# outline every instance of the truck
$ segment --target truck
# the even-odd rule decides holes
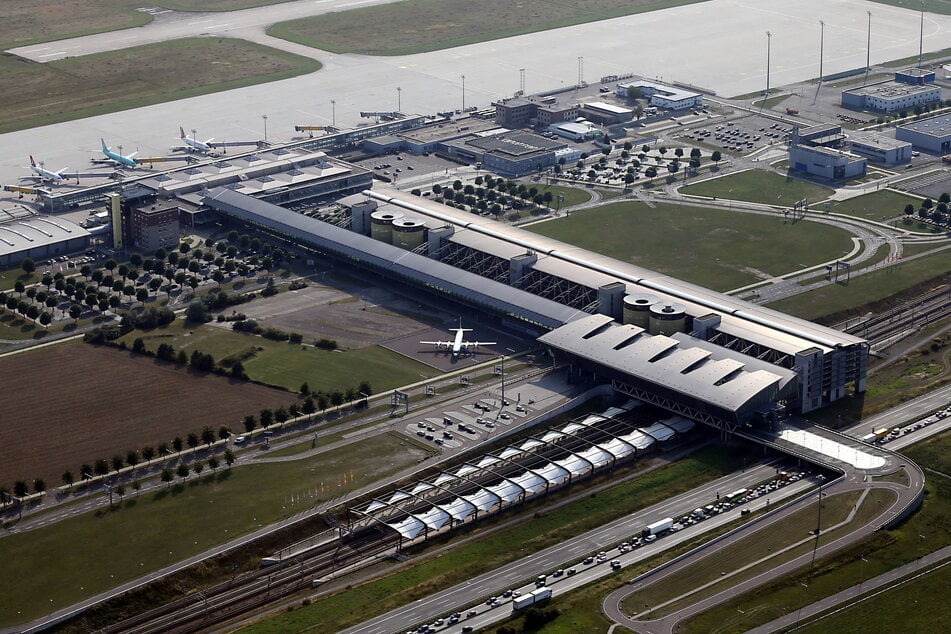
[[[642,531],[642,536],[644,537],[655,536],[669,530],[673,525],[674,521],[672,518],[668,517],[648,525]]]
[[[513,612],[518,611],[547,600],[552,597],[552,589],[548,587],[542,587],[531,592],[514,598],[512,602]]]
[[[943,162],[947,163],[951,163],[951,154],[947,155],[946,155],[942,157]]]
[[[786,108],[786,113],[789,115],[798,115],[799,113],[798,109],[792,108]]]
[[[874,435],[877,440],[880,440],[884,438],[889,434],[889,430],[886,428],[881,428],[873,431]]]

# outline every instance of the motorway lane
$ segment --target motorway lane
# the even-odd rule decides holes
[[[716,494],[750,486],[775,476],[776,469],[767,463],[716,480],[675,498],[669,499],[561,543],[524,557],[505,566],[381,615],[357,626],[344,630],[345,634],[374,634],[403,631],[415,624],[430,621],[454,609],[459,611],[487,596],[500,594],[504,589],[517,587],[540,574],[562,567],[569,567],[589,553],[593,553],[628,539],[649,523],[663,517],[679,517],[716,500]],[[693,536],[697,532],[710,529],[720,522],[726,522],[738,517],[738,511],[732,510],[628,554],[626,564],[641,560]],[[564,577],[554,585],[557,595],[599,576],[601,570],[611,571],[605,563],[600,566],[577,566],[579,574],[571,578]],[[508,616],[507,611],[481,605],[479,623],[485,624]],[[788,487],[790,495],[805,490],[809,482]],[[459,628],[448,628],[446,632],[456,632]]]

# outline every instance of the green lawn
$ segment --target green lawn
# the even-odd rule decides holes
[[[289,78],[318,70],[322,66],[315,60],[235,38],[199,38],[176,40],[43,63],[39,63],[12,56],[0,57],[0,73],[8,79],[0,96],[0,132],[29,128],[111,112]]]
[[[638,202],[625,202],[606,205],[528,227],[530,231],[590,249],[609,256],[717,290],[728,290],[763,279],[756,271],[777,275],[839,257],[849,252],[852,246],[851,235],[844,230],[807,222],[790,223],[778,217],[742,213],[719,209],[661,203],[652,208]]]
[[[286,505],[287,494],[304,494],[311,505],[317,501],[331,499],[402,469],[427,455],[424,451],[389,434],[368,439],[306,460],[238,467],[196,480],[138,497],[128,495],[121,509],[103,513],[89,513],[26,533],[7,535],[0,542],[0,557],[7,562],[0,578],[0,625],[7,626],[27,621],[204,550],[307,508],[302,504]]]
[[[896,529],[878,532],[858,544],[819,561],[813,571],[804,570],[775,581],[723,604],[688,621],[680,631],[690,634],[716,631],[723,634],[739,633],[761,624],[909,562],[951,543],[951,480],[926,472],[926,493],[922,508]],[[919,632],[944,631],[948,627],[914,628],[920,617],[908,615],[907,626],[900,614],[879,619],[877,600],[859,604],[859,610],[850,612],[855,618],[848,632]],[[903,452],[920,465],[948,473],[951,469],[951,433],[947,432],[918,443]],[[922,607],[926,607],[932,624],[951,623],[951,602],[936,600],[948,594],[933,584]],[[909,612],[915,601],[923,598],[912,584],[882,595],[887,605],[895,601]],[[820,621],[811,632],[840,632],[825,621]],[[934,584],[940,577],[929,577]]]
[[[162,343],[169,343],[189,354],[196,349],[211,354],[218,362],[228,357],[240,358],[251,378],[295,391],[306,381],[313,391],[331,392],[356,387],[361,381],[368,381],[376,393],[435,376],[439,373],[430,367],[378,346],[342,351],[328,351],[306,346],[274,341],[209,324],[201,325],[188,324],[181,319],[172,324],[150,331],[133,331],[122,338],[129,347],[138,336],[144,339],[148,350],[153,351]]]
[[[807,199],[814,210],[817,202],[825,199],[833,193],[832,189],[819,185],[767,171],[755,170],[748,170],[741,172],[681,187],[679,191],[686,194],[785,206],[790,206],[797,201]]]
[[[25,273],[21,267],[17,266],[9,269],[0,270],[0,291],[11,291],[14,287],[16,281],[21,281],[26,285],[41,281],[42,276],[38,271],[31,274]]]
[[[402,569],[383,578],[317,601],[313,604],[250,626],[240,631],[259,633],[303,631],[316,628],[323,632],[337,631],[399,606],[408,604],[436,590],[450,586],[617,518],[735,470],[740,464],[740,453],[725,452],[721,447],[710,447],[690,457],[577,502],[536,516],[530,520],[491,534],[411,567]],[[596,614],[583,617],[586,624],[591,616],[600,624],[604,618]],[[569,631],[580,632],[600,631],[584,626]]]
[[[852,216],[869,220],[880,221],[888,220],[904,214],[904,209],[907,204],[914,204],[916,209],[920,204],[920,199],[904,194],[888,190],[882,190],[846,200],[830,202],[828,208],[824,205],[812,209],[816,211],[825,211]]]
[[[871,273],[853,278],[848,284],[834,284],[771,303],[770,308],[811,320],[830,315],[837,314],[845,318],[844,312],[861,312],[868,303],[884,299],[902,291],[948,272],[951,268],[951,251],[946,250],[939,253],[912,260]]]
[[[589,191],[580,188],[555,185],[539,185],[538,190],[543,196],[546,191],[552,192],[553,198],[551,205],[553,209],[559,209],[558,194],[564,195],[564,199],[560,204],[560,208],[568,207],[588,202],[592,196]]]
[[[407,0],[396,3],[338,12],[276,24],[267,29],[268,34],[316,48],[337,53],[354,53],[368,55],[404,55],[450,48],[475,43],[690,4],[704,0],[583,0],[559,4],[556,10],[541,0],[525,0],[515,3],[504,0],[483,0],[476,2],[465,0]]]

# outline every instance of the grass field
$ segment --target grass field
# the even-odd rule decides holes
[[[138,0],[98,0],[94,2],[83,2],[77,1],[52,3],[45,0],[12,0],[3,3],[4,20],[0,24],[0,49],[12,48],[26,45],[145,25],[152,19],[149,14],[135,9],[146,5]],[[288,0],[163,0],[160,6],[177,11],[225,11],[279,3]]]
[[[70,469],[77,478],[80,465],[149,445],[170,442],[174,436],[200,431],[205,426],[236,425],[246,415],[255,414],[265,407],[286,406],[296,399],[292,394],[257,385],[232,381],[220,376],[191,374],[188,370],[110,348],[90,346],[79,341],[49,346],[0,359],[0,373],[4,378],[5,408],[16,416],[4,417],[0,430],[0,444],[4,449],[4,460],[0,461],[0,484],[9,486],[16,479],[44,478],[48,487],[57,486],[64,470]]]
[[[621,260],[721,291],[752,283],[767,275],[776,275],[841,256],[851,250],[850,234],[842,230],[809,222],[788,223],[777,217],[731,212],[727,210],[659,203],[653,209],[641,203],[623,202],[604,206],[528,227],[530,231],[590,249]]]
[[[551,206],[554,209],[564,208],[588,202],[592,197],[591,193],[585,189],[555,185],[538,185],[539,193],[543,194],[548,191],[552,192],[553,198]],[[559,193],[564,196],[564,200],[559,204],[557,201]]]
[[[742,595],[687,622],[681,631],[692,634],[715,632],[723,634],[739,633],[890,570],[951,543],[951,480],[934,475],[926,476],[926,494],[922,508],[896,529],[878,532],[860,543],[819,561],[812,573],[806,570],[768,584],[752,592]],[[864,608],[853,612],[852,632],[920,632],[941,631],[945,629],[906,627],[903,614],[893,614],[885,619],[879,618],[881,613],[870,605],[876,601],[859,604]],[[916,444],[903,452],[920,465],[946,473],[951,472],[951,433],[946,432]],[[932,623],[951,623],[951,602],[930,600],[919,605],[927,608]],[[908,586],[880,597],[898,596],[897,602],[907,608],[923,597]],[[839,632],[821,621],[822,628],[809,630],[813,632]],[[936,587],[925,596],[936,599],[944,595]],[[913,615],[907,622],[912,625],[918,617]]]
[[[241,631],[259,633],[304,631],[315,627],[324,632],[336,631],[398,606],[407,604],[438,589],[450,586],[621,516],[659,501],[679,491],[687,490],[739,468],[740,455],[711,447],[680,461],[577,502],[534,517],[530,520],[488,535],[437,557],[377,580],[318,601],[311,605],[248,627]],[[573,632],[601,631],[581,625]],[[600,614],[592,616],[601,621]]]
[[[728,547],[665,579],[663,583],[653,584],[627,597],[622,606],[626,613],[639,613],[647,606],[652,606],[651,615],[657,617],[667,615],[721,591],[728,587],[756,576],[777,565],[810,551],[814,544],[814,539],[785,552],[779,551],[807,538],[816,525],[816,508],[812,505],[797,512],[784,521],[780,532],[775,526],[751,534],[748,539]],[[829,528],[845,520],[859,498],[859,492],[853,492],[824,499],[822,517],[823,529],[828,531],[820,539],[820,544],[828,543],[855,529],[853,524],[828,532]],[[879,512],[881,505],[894,500],[894,494],[888,491],[872,491],[853,520],[857,526],[866,522]],[[723,580],[723,571],[731,572],[765,557],[771,557],[763,564],[754,566]],[[693,589],[700,589],[684,599],[662,605]],[[713,584],[701,589],[706,584]]]
[[[770,308],[810,320],[817,320],[828,315],[837,315],[832,321],[844,320],[851,314],[858,314],[865,311],[869,303],[883,300],[904,290],[942,275],[946,276],[951,267],[951,251],[946,250],[939,253],[900,263],[870,274],[855,277],[847,284],[834,284],[768,304]],[[940,282],[936,281],[934,285],[938,286]]]
[[[249,42],[228,38],[191,38],[50,62],[42,64],[11,56],[0,56],[0,73],[7,79],[0,98],[0,133],[199,95],[284,79],[318,70],[321,65],[317,61]],[[91,148],[95,146],[94,137],[89,142]]]
[[[741,172],[680,187],[679,192],[686,194],[785,206],[790,206],[797,201],[808,198],[811,205],[825,199],[833,193],[832,189],[790,177],[785,177],[773,172],[757,170],[748,170]]]
[[[162,343],[169,343],[189,354],[196,349],[212,355],[217,361],[228,357],[241,358],[250,377],[269,384],[282,386],[296,392],[303,382],[307,382],[311,390],[329,392],[356,387],[361,381],[368,381],[376,393],[435,376],[438,372],[430,367],[378,346],[342,351],[327,351],[312,347],[268,340],[262,337],[239,333],[218,326],[188,324],[180,319],[172,324],[150,331],[135,331],[122,338],[130,347],[135,338],[142,337],[151,352]]]
[[[874,221],[884,221],[903,215],[905,206],[912,203],[917,208],[921,201],[915,197],[888,190],[883,190],[842,201],[831,202],[828,208],[829,212],[847,215]],[[826,210],[824,206],[813,210]]]
[[[0,542],[0,555],[7,563],[0,579],[0,592],[5,598],[0,604],[0,625],[6,626],[21,623],[187,557],[309,507],[317,501],[334,498],[401,469],[426,456],[426,452],[391,435],[382,435],[304,460],[242,466],[197,480],[138,497],[128,496],[119,509],[102,513],[89,513],[29,532],[5,536]],[[290,493],[301,493],[308,501],[292,506],[286,501]]]
[[[505,0],[483,0],[477,3],[461,0],[407,0],[397,3],[334,13],[276,24],[268,29],[268,34],[316,48],[337,53],[355,53],[369,55],[404,55],[443,49],[474,43],[695,3],[702,0],[584,0],[558,5],[557,11],[541,0],[526,0],[514,4]]]

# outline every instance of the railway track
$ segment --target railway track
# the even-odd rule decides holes
[[[367,530],[356,536],[346,536],[309,552],[268,567],[259,569],[233,580],[219,584],[137,615],[102,629],[102,634],[182,634],[200,631],[280,600],[299,591],[312,587],[315,581],[342,569],[383,556],[396,546],[398,539],[377,530]]]
[[[945,286],[882,313],[871,316],[864,320],[841,329],[850,334],[864,337],[873,345],[881,343],[914,326],[924,326],[951,316],[951,287]]]

